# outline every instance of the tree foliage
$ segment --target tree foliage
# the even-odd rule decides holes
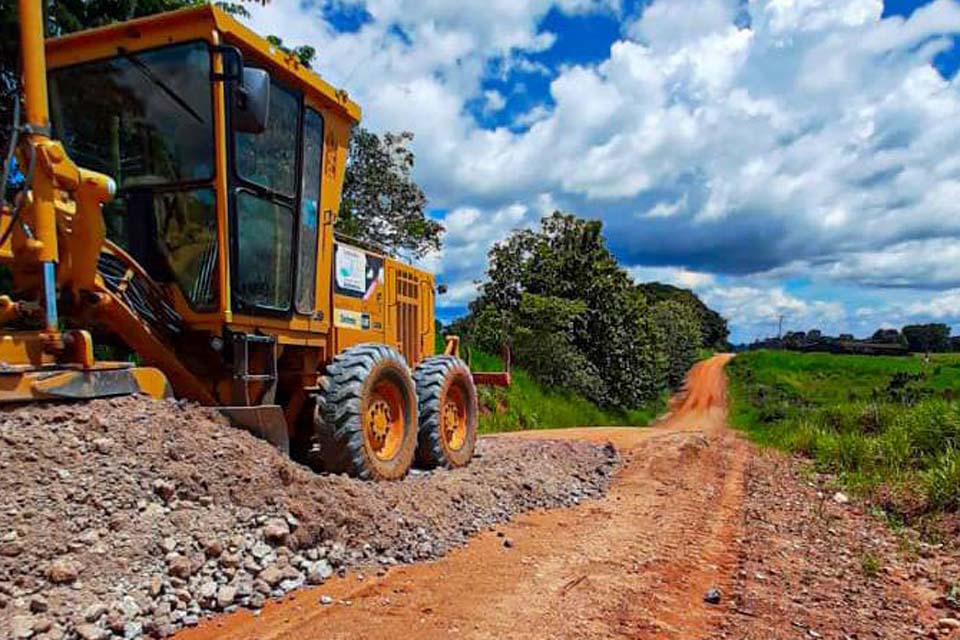
[[[284,52],[295,56],[304,67],[311,69],[316,57],[316,49],[308,45],[302,45],[294,47],[290,47],[286,46],[281,38],[275,35],[270,35],[266,37],[267,41]]]
[[[906,340],[911,352],[945,352],[950,350],[950,336],[951,330],[948,325],[940,323],[931,323],[920,325],[907,325],[902,328],[902,334]]]
[[[701,344],[704,348],[713,349],[726,349],[730,346],[728,342],[729,334],[727,320],[714,310],[710,308],[695,294],[689,290],[658,282],[637,284],[637,289],[653,304],[668,300],[673,300],[681,303],[693,309],[697,315],[701,329]]]
[[[407,251],[418,257],[440,248],[443,226],[425,215],[427,198],[411,176],[415,158],[409,146],[414,136],[410,133],[386,133],[381,136],[357,126],[351,138],[337,231],[350,237],[384,246],[392,252]]]
[[[653,319],[661,334],[661,343],[666,359],[666,377],[669,385],[674,388],[681,386],[689,369],[697,360],[702,337],[700,321],[696,309],[677,300],[664,300],[653,305]]]
[[[541,220],[540,230],[519,230],[491,249],[486,281],[481,285],[481,295],[471,305],[471,315],[460,327],[478,347],[495,352],[503,340],[514,345],[517,364],[536,372],[535,376],[544,384],[575,389],[602,406],[623,409],[634,408],[659,395],[664,386],[665,356],[659,346],[660,335],[644,298],[636,295],[632,282],[607,248],[601,234],[602,224],[558,212]]]
[[[900,332],[899,330],[891,328],[882,328],[875,331],[871,338],[873,342],[888,344],[906,344],[906,340]]]

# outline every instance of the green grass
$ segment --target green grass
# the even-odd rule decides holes
[[[483,434],[509,431],[584,426],[645,426],[658,416],[666,406],[666,396],[647,406],[628,412],[607,411],[600,408],[590,401],[573,393],[542,388],[522,369],[513,368],[512,386],[506,388],[482,387],[478,388],[481,408],[480,430]],[[471,355],[470,363],[472,371],[503,371],[503,365],[500,359],[475,350]]]
[[[960,510],[960,403],[960,355],[940,355],[927,361],[921,356],[901,358],[760,351],[741,354],[729,365],[731,399],[731,424],[747,432],[754,441],[812,458],[820,470],[836,474],[846,486],[880,505],[889,515],[909,521],[929,513]]]

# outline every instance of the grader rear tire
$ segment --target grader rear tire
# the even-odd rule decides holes
[[[466,466],[473,456],[477,439],[478,408],[477,393],[469,367],[461,360],[453,356],[440,355],[425,359],[417,368],[414,374],[420,413],[418,436],[417,457],[419,464],[427,468],[442,467],[453,468]]]
[[[314,442],[317,456],[324,470],[333,473],[345,473],[366,480],[395,480],[406,476],[414,460],[417,438],[417,408],[416,393],[409,369],[401,355],[391,348],[380,344],[362,344],[350,348],[337,355],[327,369],[327,374],[321,381],[321,391],[317,397]]]

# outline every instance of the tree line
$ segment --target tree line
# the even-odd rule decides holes
[[[798,351],[826,351],[838,353],[859,353],[869,355],[924,353],[960,352],[960,336],[951,336],[951,327],[945,323],[907,324],[900,329],[892,328],[882,328],[875,331],[868,339],[857,339],[851,334],[841,334],[837,336],[826,335],[816,328],[809,331],[789,331],[782,336],[757,341],[747,347],[749,349],[782,349]]]

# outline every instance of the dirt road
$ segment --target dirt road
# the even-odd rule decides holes
[[[212,620],[178,636],[181,640],[315,638],[607,638],[614,637],[697,639],[701,638],[914,637],[931,629],[937,638],[936,618],[904,577],[891,574],[868,580],[859,571],[855,552],[835,558],[835,543],[823,530],[804,530],[817,489],[760,455],[753,447],[726,427],[724,366],[730,357],[719,356],[695,366],[688,380],[689,393],[677,399],[667,418],[649,429],[605,428],[511,434],[510,438],[571,438],[615,443],[624,461],[607,497],[570,509],[527,514],[435,562],[399,567],[380,577],[351,575],[267,606],[258,617],[242,612]],[[887,535],[846,506],[829,528],[853,540],[874,540]],[[851,592],[825,585],[823,593],[811,593],[821,575],[856,588]],[[798,506],[781,512],[775,525],[752,517],[762,510],[777,511],[781,503]],[[723,593],[721,605],[705,604],[703,595],[714,587]],[[788,486],[767,481],[774,470],[793,484]],[[768,500],[769,505],[750,504],[752,500]]]
[[[624,459],[624,466],[607,498],[574,509],[531,514],[479,538],[439,562],[398,568],[381,578],[352,576],[297,595],[279,605],[268,606],[258,618],[242,612],[181,635],[183,640],[203,638],[346,638],[439,637],[455,633],[481,638],[526,637],[602,637],[666,633],[680,637],[702,637],[715,614],[701,603],[704,592],[712,586],[726,587],[736,559],[729,551],[738,531],[744,464],[750,448],[724,430],[723,371],[725,356],[700,364],[690,377],[690,393],[669,419],[650,429],[583,429],[519,434],[505,437],[572,438],[614,442]],[[331,596],[336,604],[325,606],[317,603],[322,594]]]

